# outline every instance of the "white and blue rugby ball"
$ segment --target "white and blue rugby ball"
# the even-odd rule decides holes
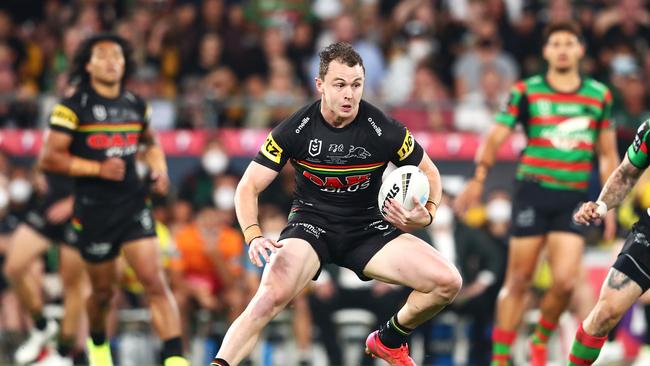
[[[407,165],[398,168],[389,173],[383,180],[378,197],[378,205],[383,216],[384,214],[383,209],[388,199],[393,199],[401,203],[407,211],[414,208],[413,197],[417,198],[420,204],[425,205],[429,195],[429,182],[425,173],[420,170],[417,166],[411,165]]]

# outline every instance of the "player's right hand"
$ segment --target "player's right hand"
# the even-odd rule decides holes
[[[249,258],[253,264],[260,268],[264,266],[264,261],[269,264],[270,258],[269,251],[273,253],[277,252],[277,249],[282,247],[283,245],[273,240],[262,237],[259,237],[252,240],[249,246],[248,252]],[[263,262],[260,257],[260,255],[264,260]]]
[[[101,162],[100,172],[99,176],[104,179],[115,181],[122,181],[125,176],[126,167],[123,159],[115,157],[111,157]]]
[[[582,204],[579,210],[575,212],[573,217],[574,221],[580,224],[588,226],[592,223],[599,223],[602,218],[599,212],[597,212],[598,206],[595,202],[590,201]]]
[[[468,181],[463,190],[456,198],[453,203],[453,207],[456,212],[460,217],[464,216],[468,209],[477,205],[480,203],[481,198],[483,191],[483,183],[475,179],[471,179],[473,180]]]

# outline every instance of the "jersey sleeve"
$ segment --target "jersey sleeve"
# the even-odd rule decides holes
[[[627,156],[632,165],[640,169],[644,169],[648,167],[650,163],[648,159],[648,149],[650,134],[650,130],[649,125],[650,121],[644,121],[640,126],[637,131],[636,135],[632,144],[628,147],[627,152]]]
[[[394,151],[391,161],[397,166],[412,165],[418,166],[422,159],[424,153],[423,148],[419,145],[410,132],[406,127],[402,126],[401,129],[401,133],[394,134],[399,138],[396,145],[390,144],[397,147]]]
[[[287,129],[281,124],[270,132],[253,161],[279,172],[290,157],[289,147],[291,134],[287,132]]]
[[[505,125],[511,128],[514,128],[517,122],[522,120],[522,116],[527,113],[526,106],[527,98],[525,93],[526,89],[524,82],[520,81],[515,84],[510,91],[510,95],[506,104],[495,116],[495,122]]]
[[[49,122],[49,126],[51,129],[67,133],[73,133],[78,127],[79,123],[79,119],[76,113],[70,104],[64,101],[55,105],[50,115]]]
[[[611,113],[613,102],[612,93],[608,90],[607,90],[604,97],[601,117],[600,117],[598,121],[598,125],[600,130],[611,130],[615,128],[614,122],[611,118]]]

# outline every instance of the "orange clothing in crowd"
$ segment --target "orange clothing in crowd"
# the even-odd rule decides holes
[[[176,244],[179,255],[172,262],[172,267],[184,273],[186,277],[197,278],[211,279],[213,290],[217,290],[222,282],[220,279],[216,268],[207,252],[207,248],[217,248],[221,261],[216,265],[226,266],[227,272],[234,277],[239,277],[242,273],[241,257],[243,253],[243,239],[240,232],[230,227],[223,227],[210,243],[205,243],[197,225],[195,224],[190,224],[179,230],[176,236]]]

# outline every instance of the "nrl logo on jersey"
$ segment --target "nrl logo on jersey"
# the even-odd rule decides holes
[[[99,121],[104,121],[107,117],[107,111],[104,105],[94,105],[92,108],[92,112],[94,117]]]
[[[308,151],[311,156],[315,157],[320,154],[322,146],[322,140],[318,139],[311,139],[309,143],[309,147]]]

